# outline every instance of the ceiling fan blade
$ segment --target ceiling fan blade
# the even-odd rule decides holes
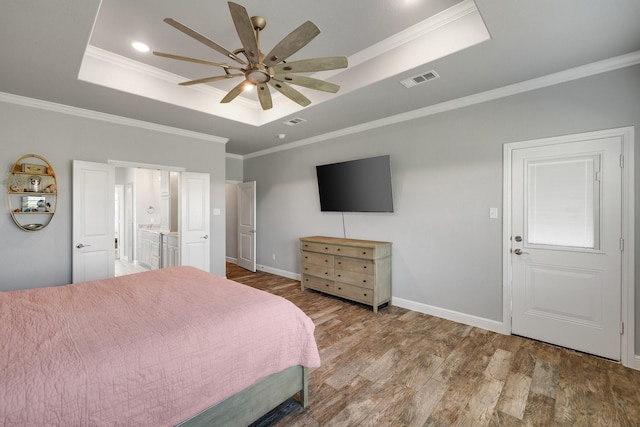
[[[231,16],[245,52],[251,64],[256,64],[260,62],[259,48],[257,42],[252,22],[245,8],[237,3],[228,2]]]
[[[178,30],[224,55],[243,65],[246,63],[234,54],[206,37],[175,20],[171,18],[167,18],[163,20],[165,22]]]
[[[286,36],[265,56],[264,64],[268,67],[272,66],[284,60],[299,50],[307,44],[321,32],[316,25],[309,21],[307,21],[301,25]]]
[[[211,82],[229,79],[230,78],[243,76],[243,74],[224,74],[226,75],[209,77],[185,82],[179,83],[179,85],[184,86],[188,86],[198,84]]]
[[[230,102],[243,92],[246,84],[253,84],[246,80],[246,79],[240,83],[231,90],[220,102],[223,103],[228,103]]]
[[[336,84],[321,80],[304,76],[292,75],[287,74],[285,75],[278,75],[274,76],[274,80],[287,83],[301,86],[316,90],[328,92],[335,93],[340,89],[340,86]]]
[[[301,93],[287,84],[286,83],[272,80],[268,83],[284,95],[295,102],[304,107],[308,106],[312,102],[307,98]]]
[[[259,83],[257,86],[258,96],[261,106],[263,110],[267,110],[272,108],[272,98],[267,84],[263,83]]]
[[[202,64],[207,65],[222,67],[222,68],[243,71],[240,67],[230,66],[227,64],[214,62],[200,59],[196,58],[188,57],[161,52],[157,51],[153,51],[152,53],[157,56],[184,61]]]
[[[347,58],[343,56],[338,56],[334,57],[328,57],[308,59],[278,64],[272,67],[276,74],[281,73],[292,73],[311,72],[331,70],[345,68],[348,66]]]

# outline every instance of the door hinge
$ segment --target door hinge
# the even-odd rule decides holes
[[[622,153],[620,156],[620,167],[623,168],[624,168],[624,156]]]
[[[596,182],[600,182],[601,180],[601,173],[602,172],[599,171],[595,172],[595,180]]]
[[[620,251],[623,252],[624,250],[624,238],[620,238]]]
[[[620,325],[620,335],[623,335],[624,333],[624,322],[621,322]]]

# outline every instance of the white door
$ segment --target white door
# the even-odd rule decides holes
[[[210,174],[200,173],[182,172],[180,180],[180,192],[181,216],[180,220],[181,258],[181,265],[187,265],[199,268],[210,272]]]
[[[72,278],[73,283],[114,277],[115,261],[115,203],[114,199],[115,177],[115,168],[111,165],[73,160],[73,235]]]
[[[256,181],[242,183],[238,185],[239,190],[238,199],[238,265],[252,272],[256,272],[256,261],[255,257],[256,247]]]
[[[613,359],[619,360],[621,347],[620,327],[621,321],[621,223],[622,201],[621,140],[617,137],[611,137],[513,150],[512,160],[512,220],[511,241],[512,285],[512,333]]]

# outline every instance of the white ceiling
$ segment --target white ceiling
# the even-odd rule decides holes
[[[319,73],[316,77],[342,85],[337,95],[301,89],[314,102],[306,109],[275,93],[273,109],[262,112],[253,92],[224,105],[218,102],[241,79],[187,87],[178,86],[176,82],[222,74],[219,68],[170,60],[136,52],[128,44],[135,40],[145,41],[155,50],[227,63],[226,58],[162,22],[168,16],[192,28],[232,51],[240,47],[226,2],[209,0],[85,0],[81,1],[51,0],[44,2],[1,0],[0,27],[0,91],[176,128],[227,140],[228,153],[245,154],[272,149],[278,145],[309,141],[392,116],[401,115],[582,66],[627,55],[636,58],[640,49],[640,0],[508,0],[352,0],[344,1],[238,0],[253,15],[264,16],[268,25],[259,37],[264,52],[305,21],[310,19],[322,32],[289,60],[342,55],[349,57],[347,70]],[[398,81],[433,69],[442,77],[411,89],[404,88]],[[282,123],[295,116],[307,121],[291,128]]]

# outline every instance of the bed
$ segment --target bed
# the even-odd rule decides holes
[[[77,284],[0,293],[0,418],[4,425],[143,426],[184,425],[247,425],[298,392],[303,406],[307,404],[307,368],[319,366],[320,360],[314,336],[314,323],[299,309],[286,299],[189,267],[173,267],[138,274]]]

